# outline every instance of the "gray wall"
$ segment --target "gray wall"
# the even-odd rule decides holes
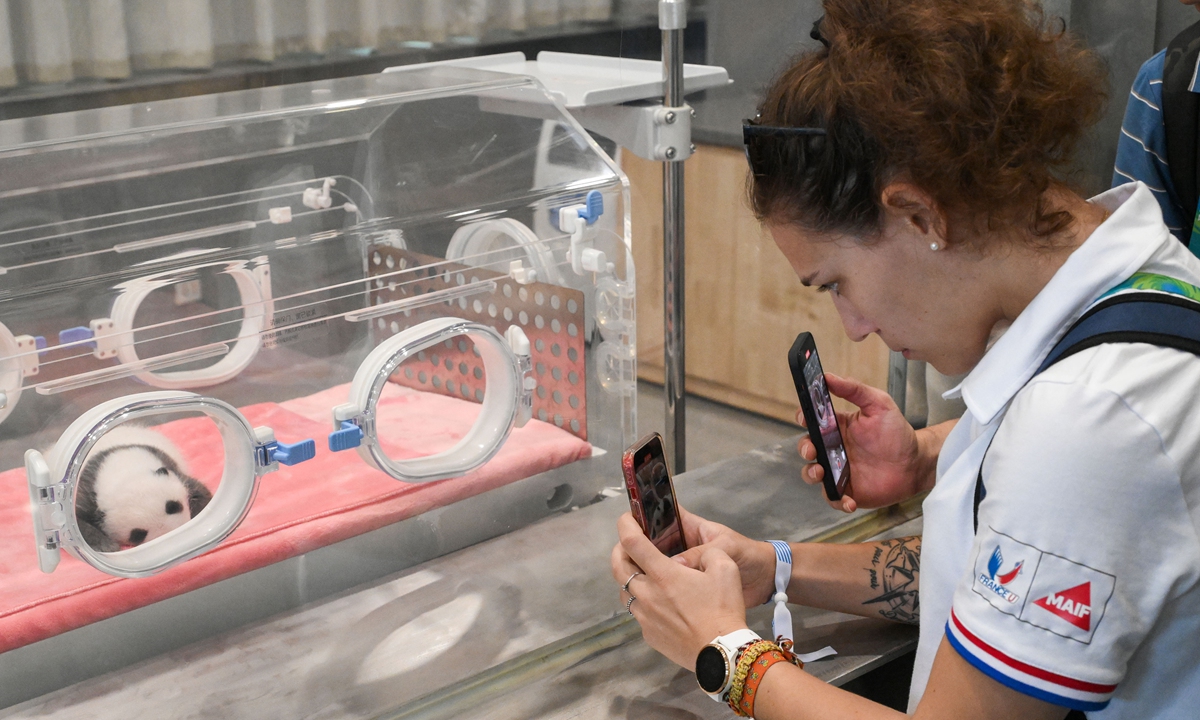
[[[793,53],[816,46],[808,36],[812,23],[822,13],[820,0],[708,0],[708,62],[726,67],[736,85],[711,93],[698,103],[697,140],[734,145],[740,144],[740,120],[751,115],[763,88]],[[1059,16],[1109,63],[1110,72],[1110,101],[1106,115],[1079,152],[1076,180],[1090,193],[1098,192],[1108,187],[1128,91],[1141,64],[1168,43],[1174,35],[1190,24],[1200,20],[1200,13],[1176,0],[1043,0],[1048,13]]]

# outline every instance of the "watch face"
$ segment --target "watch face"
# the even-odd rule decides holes
[[[701,650],[697,658],[696,667],[696,675],[699,686],[707,693],[714,694],[722,690],[725,686],[729,673],[728,661],[724,652],[714,645],[708,645]]]

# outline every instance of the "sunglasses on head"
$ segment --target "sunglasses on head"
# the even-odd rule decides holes
[[[828,134],[824,128],[814,127],[788,127],[760,125],[757,120],[747,119],[743,123],[743,139],[746,157],[752,173],[756,177],[768,177],[780,172],[787,167],[796,167],[802,160],[808,140],[819,137],[823,138]]]

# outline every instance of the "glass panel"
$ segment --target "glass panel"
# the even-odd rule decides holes
[[[626,180],[593,141],[533,80],[453,68],[424,69],[0,123],[0,391],[0,508],[26,520],[0,526],[0,546],[11,561],[0,611],[0,653],[132,609],[195,588],[309,552],[280,606],[317,599],[294,587],[332,593],[585,502],[620,480],[620,451],[636,439],[633,271],[628,245],[629,204]],[[239,451],[238,479],[251,467],[268,476],[256,484],[226,480],[216,415],[141,416],[112,432],[166,437],[176,450],[129,440],[85,458],[90,478],[69,511],[90,528],[78,539],[126,575],[149,575],[169,565],[151,551],[209,526],[227,497],[255,496],[253,504],[233,534],[196,550],[214,548],[114,599],[79,558],[64,556],[52,575],[41,575],[30,529],[23,453],[49,450],[70,424],[102,403],[160,389],[191,392],[232,405],[258,433],[254,464]],[[476,434],[473,427],[490,389],[515,390],[484,367],[471,338],[454,338],[405,361],[386,383],[374,432],[391,460],[431,459],[465,438],[504,439],[492,460],[442,482],[400,482],[352,449],[356,426],[334,416],[349,402],[355,374],[379,344],[427,321],[449,318],[478,323],[521,344],[520,374],[532,399],[532,420]],[[319,548],[342,541],[364,542],[417,515],[424,538],[330,562]],[[66,525],[53,520],[70,493],[55,479],[33,493],[51,534]],[[366,689],[421,673],[384,674],[372,660],[357,679]],[[98,633],[85,657],[107,657],[117,638]],[[315,457],[294,465],[307,451],[294,443],[316,438]],[[427,693],[434,678],[402,691]],[[81,605],[49,607],[64,596]],[[588,219],[564,224],[563,211]]]

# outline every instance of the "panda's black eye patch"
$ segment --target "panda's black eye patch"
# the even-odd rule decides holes
[[[165,510],[168,515],[178,514],[183,511],[183,506],[180,502],[173,500],[168,500],[165,505]]]
[[[129,540],[132,545],[138,545],[145,541],[148,534],[147,530],[138,528],[131,531],[129,536]]]
[[[170,474],[169,470],[165,467],[159,467],[155,472],[156,475],[162,476],[166,476]]]

